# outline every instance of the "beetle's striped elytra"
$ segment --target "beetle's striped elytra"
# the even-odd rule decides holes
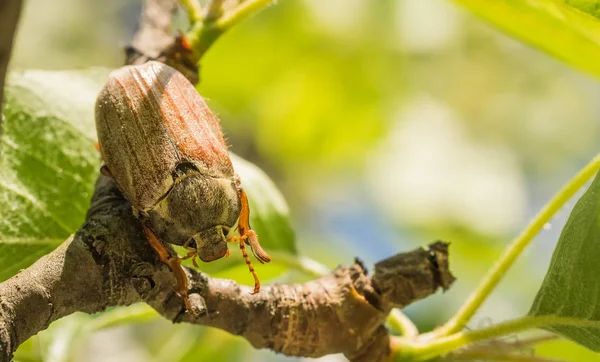
[[[161,63],[152,61],[141,65],[123,67],[111,73],[96,102],[96,123],[100,151],[104,162],[102,173],[113,178],[141,220],[147,238],[160,257],[174,272],[178,281],[178,290],[189,311],[190,306],[187,297],[187,280],[181,265],[182,259],[198,257],[204,261],[216,260],[228,254],[227,241],[239,242],[242,252],[255,280],[254,294],[260,290],[260,283],[245,251],[246,244],[261,263],[270,261],[270,257],[260,246],[255,232],[250,228],[248,200],[231,163],[218,118],[214,115],[191,83],[175,69]],[[162,242],[185,246],[190,252],[183,258],[168,254],[160,246]],[[237,223],[240,237],[227,239],[228,232]]]

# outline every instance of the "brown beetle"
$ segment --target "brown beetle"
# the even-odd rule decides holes
[[[212,113],[194,87],[184,76],[169,66],[153,61],[142,65],[123,67],[111,73],[96,102],[96,123],[100,149],[104,163],[101,172],[113,178],[124,195],[131,203],[135,213],[141,220],[148,241],[174,273],[178,282],[178,292],[183,298],[187,309],[191,311],[187,293],[187,280],[180,261],[190,257],[196,267],[195,257],[208,262],[228,255],[227,242],[239,242],[240,248],[255,282],[254,293],[259,292],[260,284],[243,245],[248,244],[260,263],[270,261],[270,257],[260,246],[256,234],[249,226],[249,209],[247,197],[233,168],[221,130],[218,118]],[[185,246],[189,252],[183,259],[172,255],[161,241]],[[237,221],[240,238],[226,238]]]

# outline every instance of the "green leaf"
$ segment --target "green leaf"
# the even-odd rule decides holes
[[[600,362],[600,355],[568,340],[560,339],[555,339],[536,345],[535,351],[536,356],[550,358],[555,360],[572,361]]]
[[[100,155],[95,149],[94,102],[110,70],[100,69],[91,71],[29,71],[12,74],[7,81],[3,128],[0,140],[0,281],[7,279],[59,245],[83,223],[100,165]],[[290,224],[287,204],[271,180],[260,169],[232,154],[235,168],[249,197],[251,209],[251,225],[257,231],[262,246],[267,252],[282,253],[293,258],[296,253],[294,234]],[[202,265],[202,269],[225,276],[239,275],[239,280],[250,284],[247,271],[233,274],[233,269],[246,268],[238,250],[232,250],[232,258]],[[289,264],[275,263],[257,269],[263,280],[276,277],[289,268]]]
[[[188,326],[184,330],[187,343],[185,351],[181,351],[179,347],[182,343],[178,341],[177,348],[179,348],[180,354],[176,360],[180,362],[213,361],[238,361],[251,360],[254,351],[247,341],[242,338],[235,336],[221,330],[213,328],[193,326]],[[156,358],[156,362],[167,360],[172,353],[166,353],[162,352],[162,359]]]
[[[558,333],[582,345],[595,351],[600,351],[600,283],[598,279],[600,271],[600,174],[598,174],[590,187],[576,204],[562,232],[557,246],[554,252],[548,271],[535,299],[529,314],[533,316],[549,316],[566,317],[576,321],[581,319],[581,325],[553,326],[548,329]]]
[[[513,0],[493,1],[471,0],[455,0],[455,1],[519,40],[530,44],[575,67],[600,77],[600,2],[592,0]]]
[[[48,239],[39,238],[41,239],[15,239],[14,242],[10,240],[0,239],[0,282],[5,280],[15,274],[21,269],[25,268],[30,265],[42,256],[50,252],[64,240],[64,238]]]
[[[4,118],[0,140],[0,281],[4,280],[52,250],[62,242],[80,226],[84,219],[100,162],[100,157],[94,147],[94,101],[108,71],[101,70],[78,73],[31,71],[11,74],[6,83],[6,98],[3,113]]]

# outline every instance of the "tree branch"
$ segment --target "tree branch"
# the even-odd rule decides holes
[[[454,279],[448,270],[447,257],[447,243],[435,242],[428,250],[420,249],[397,255],[376,264],[374,276],[370,276],[359,260],[349,267],[339,267],[324,277],[304,284],[265,286],[258,295],[250,295],[251,288],[228,280],[212,278],[196,270],[186,269],[190,281],[189,296],[197,316],[187,313],[181,299],[175,292],[175,278],[166,265],[162,263],[145,239],[139,222],[133,217],[131,207],[110,178],[101,176],[85,223],[76,234],[53,252],[0,285],[0,362],[9,361],[17,347],[28,338],[46,328],[51,322],[77,311],[92,313],[114,306],[124,306],[143,300],[172,322],[186,322],[219,328],[244,337],[256,348],[268,348],[288,355],[314,357],[335,353],[344,353],[350,361],[382,361],[389,355],[389,335],[383,324],[392,307],[401,307],[434,293],[439,287],[448,288]]]
[[[20,16],[21,6],[21,0],[0,0],[0,115],[2,114],[3,93],[6,71],[9,63],[16,27]],[[2,117],[0,116],[0,126],[2,122]]]
[[[139,23],[138,29],[131,42],[131,47],[127,49],[127,64],[143,64],[149,60],[156,59],[164,49],[170,47],[173,41],[172,17],[177,8],[177,0],[144,0],[142,12]]]
[[[188,46],[184,41],[182,36],[175,36],[172,26],[172,20],[173,14],[177,9],[177,0],[144,0],[143,5],[143,11],[140,19],[139,28],[132,41],[130,46],[126,47],[126,64],[143,64],[150,60],[156,60],[164,63],[176,69],[194,84],[199,83],[199,67],[196,60]]]
[[[369,276],[365,267],[358,259],[349,267],[339,267],[324,277],[304,284],[265,286],[258,295],[249,295],[250,289],[232,281],[212,278],[196,270],[185,269],[190,281],[189,296],[197,315],[187,313],[181,299],[175,292],[176,280],[166,265],[162,263],[147,242],[138,221],[133,216],[131,207],[110,178],[100,176],[85,223],[78,232],[54,251],[0,285],[0,362],[10,361],[16,348],[30,337],[47,328],[53,321],[78,311],[92,314],[113,306],[124,306],[143,301],[174,322],[184,322],[215,327],[245,337],[255,348],[268,348],[288,355],[315,357],[335,353],[344,353],[350,361],[363,362],[383,361],[390,353],[389,334],[382,324],[392,308],[403,307],[436,291],[439,287],[448,288],[454,279],[448,270],[447,244],[440,242],[432,244],[428,250],[420,249],[397,255],[376,264],[374,276]],[[128,52],[128,64],[142,63],[155,56],[187,67],[185,55],[178,53],[179,46],[170,33],[171,13],[176,7],[175,0],[146,0],[140,30]]]

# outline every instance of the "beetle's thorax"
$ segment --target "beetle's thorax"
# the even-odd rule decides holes
[[[159,201],[155,207],[140,214],[145,218],[149,219],[158,236],[164,241],[178,245],[183,245],[193,237],[198,250],[205,244],[210,245],[221,242],[225,244],[221,234],[207,231],[217,227],[233,228],[239,216],[241,207],[234,178],[216,178],[195,172],[190,172],[177,178],[174,185],[164,198]],[[205,237],[213,240],[199,240],[200,235],[210,235]]]

